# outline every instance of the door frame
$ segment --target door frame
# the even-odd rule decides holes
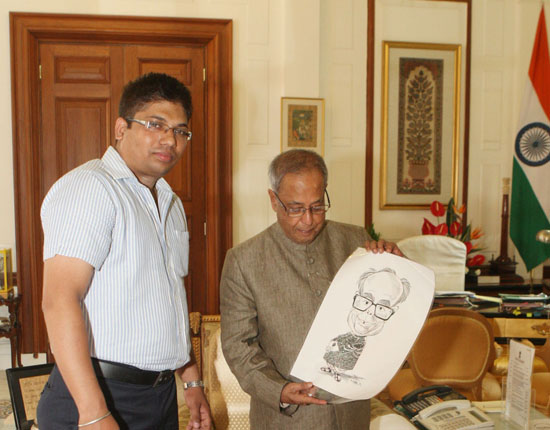
[[[40,116],[39,43],[45,41],[70,42],[149,43],[161,45],[188,44],[203,46],[205,53],[206,75],[205,95],[206,175],[206,213],[207,225],[206,248],[206,265],[207,313],[219,314],[219,280],[225,255],[232,243],[232,21],[227,19],[163,18],[126,16],[25,13],[10,12],[12,100],[15,224],[16,231],[18,290],[22,295],[21,318],[23,329],[23,351],[36,353],[47,351],[47,336],[41,309],[42,293],[42,231],[39,213],[41,204],[37,183],[40,164],[32,149],[40,144],[39,124]],[[40,259],[30,257],[39,254]]]

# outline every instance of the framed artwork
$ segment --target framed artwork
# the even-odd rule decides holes
[[[438,44],[383,41],[383,56],[381,118],[380,209],[427,209],[433,200],[446,201],[453,197],[457,201],[458,192],[460,121],[461,46],[454,44]]]
[[[324,155],[324,99],[314,98],[295,98],[283,97],[281,100],[281,151],[298,148],[313,150],[321,155]]]
[[[41,394],[53,367],[53,363],[38,365],[7,369],[6,374],[14,415],[14,421],[18,430],[24,430],[34,428],[36,417],[36,410]]]

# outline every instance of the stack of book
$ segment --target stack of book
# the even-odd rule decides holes
[[[477,305],[482,302],[493,302],[498,304],[502,303],[502,299],[497,297],[484,296],[478,295],[470,291],[436,291],[434,298],[434,306],[457,306],[472,307]]]
[[[520,295],[516,294],[508,294],[500,293],[499,296],[502,300],[502,307],[503,311],[514,312],[532,312],[546,310],[550,309],[550,296],[544,293],[534,294],[524,294]]]

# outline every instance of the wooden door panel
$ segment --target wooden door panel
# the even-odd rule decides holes
[[[60,54],[55,57],[55,81],[58,83],[109,83],[111,71],[109,51],[105,47],[95,47],[94,52],[100,51],[105,51],[104,56],[93,56],[87,57],[80,52],[74,52],[74,46],[70,45],[65,45],[59,48],[66,52],[69,51],[67,56]]]
[[[181,159],[178,163],[165,177],[165,178],[182,201],[186,210],[189,209],[191,213],[192,197],[192,187],[193,183],[192,170],[192,163],[193,147],[197,146],[194,134],[193,132],[193,138]]]
[[[45,43],[40,45],[41,78],[41,143],[39,147],[41,164],[40,168],[41,200],[57,179],[70,170],[88,160],[100,157],[109,145],[112,135],[113,108],[112,96],[113,88],[119,90],[123,83],[122,78],[111,72],[111,68],[121,64],[121,48],[89,44],[80,46],[64,43]]]
[[[97,100],[58,99],[55,101],[56,119],[55,125],[56,131],[56,139],[55,143],[59,153],[57,176],[60,177],[72,168],[92,159],[101,158],[106,146],[106,137],[110,135],[108,129],[109,99]],[[45,144],[42,149],[47,149]]]

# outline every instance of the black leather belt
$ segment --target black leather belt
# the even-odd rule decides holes
[[[160,372],[143,370],[129,365],[92,358],[92,362],[97,376],[122,382],[140,385],[146,385],[155,386],[167,383],[172,381],[174,376],[174,370],[165,370]]]

